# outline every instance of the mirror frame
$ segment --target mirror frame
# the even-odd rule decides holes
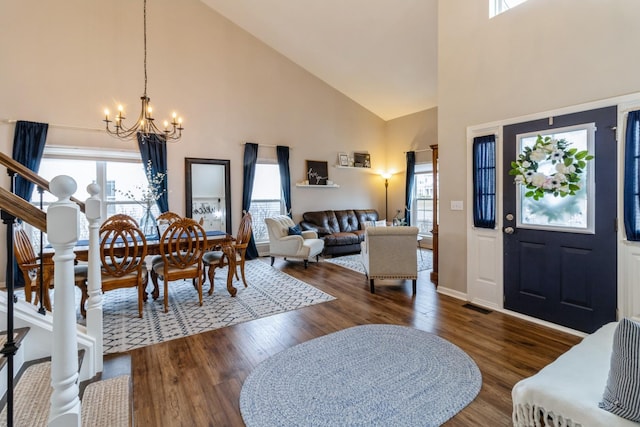
[[[224,167],[225,189],[226,234],[232,234],[232,227],[230,179],[230,160],[199,158],[185,158],[185,207],[186,217],[192,218],[193,213],[192,208],[193,199],[192,198],[192,184],[194,177],[192,173],[192,165],[197,164],[219,165]]]

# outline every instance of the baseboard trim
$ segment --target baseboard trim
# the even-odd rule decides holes
[[[467,294],[462,292],[444,287],[437,287],[437,293],[438,293],[471,303],[480,307],[482,307],[530,322],[542,326],[572,335],[580,337],[584,337],[588,335],[586,333],[536,318],[509,310],[502,307],[498,307],[492,304],[483,304],[481,300],[476,300],[472,301],[468,299]]]
[[[468,301],[467,296],[467,294],[459,291],[444,287],[440,286],[437,287],[437,292],[441,294],[465,301]]]
[[[495,310],[502,313],[542,326],[572,335],[580,337],[584,337],[588,335],[587,333],[566,327],[543,320],[509,310],[502,308],[496,308]]]

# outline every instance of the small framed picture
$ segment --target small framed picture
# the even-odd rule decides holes
[[[347,153],[340,153],[338,154],[339,166],[349,166],[349,158]]]
[[[370,168],[371,166],[370,159],[370,155],[367,153],[354,153],[354,167]]]

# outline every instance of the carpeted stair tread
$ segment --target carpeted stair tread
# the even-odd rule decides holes
[[[85,389],[82,401],[82,425],[94,427],[105,426],[129,426],[130,402],[130,380],[128,374],[113,378],[89,384]],[[14,390],[14,426],[47,427],[48,421],[51,395],[53,390],[51,386],[51,362],[47,361],[29,366],[18,380]],[[6,405],[0,414],[0,427],[6,426]]]
[[[28,367],[24,372],[18,381],[14,389],[14,426],[47,426],[49,413],[50,399],[52,393],[51,382],[51,362],[42,362]],[[0,415],[0,426],[6,426],[7,419],[6,408],[6,404]]]
[[[82,400],[82,424],[85,426],[94,426],[125,427],[129,426],[129,416],[131,412],[130,403],[130,375],[124,375],[89,384],[85,389]]]

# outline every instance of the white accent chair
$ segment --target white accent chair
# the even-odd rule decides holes
[[[320,239],[315,231],[302,231],[302,235],[289,235],[289,227],[293,227],[296,225],[290,217],[284,215],[280,215],[270,218],[265,218],[269,236],[270,247],[271,265],[274,265],[275,256],[283,256],[286,261],[287,258],[302,259],[304,262],[304,267],[307,268],[309,260],[315,257],[317,262],[324,248],[324,241]]]
[[[418,273],[417,266],[417,242],[418,228],[402,226],[394,227],[371,227],[366,228],[364,240],[361,244],[361,255],[366,277],[370,282],[371,293],[375,293],[374,284],[374,279],[411,279],[413,292],[415,296]]]

